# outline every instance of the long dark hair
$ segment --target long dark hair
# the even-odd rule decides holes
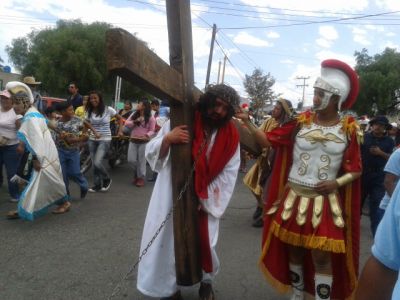
[[[142,103],[144,107],[144,116],[145,124],[147,124],[151,116],[151,106],[149,101],[145,99],[141,100],[137,103]],[[140,111],[136,110],[137,111],[133,114],[132,119],[135,120],[140,117]]]
[[[199,100],[196,105],[197,110],[201,113],[202,119],[206,122],[213,125],[213,127],[221,127],[231,120],[235,112],[233,107],[229,104],[228,109],[226,116],[223,120],[216,121],[209,119],[208,114],[208,110],[215,107],[216,105],[216,99],[220,97],[219,96],[211,92],[206,92],[200,96]]]
[[[90,101],[90,95],[95,94],[97,95],[99,99],[99,103],[97,108],[96,111],[96,116],[99,117],[103,116],[105,109],[105,105],[103,101],[102,95],[99,91],[93,90],[88,93],[89,97],[88,101],[86,105],[86,110],[88,113],[88,117],[90,118],[95,108],[92,105]]]

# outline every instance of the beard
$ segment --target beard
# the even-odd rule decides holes
[[[228,123],[229,119],[225,117],[226,118],[221,118],[217,115],[212,114],[210,115],[206,113],[202,115],[203,122],[209,127],[213,129],[217,129],[222,127],[226,125]]]

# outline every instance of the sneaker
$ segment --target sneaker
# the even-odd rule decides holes
[[[112,181],[111,179],[104,179],[103,182],[103,187],[101,189],[102,192],[108,191],[110,188]]]
[[[12,198],[8,200],[10,201],[8,202],[17,203],[18,201],[18,199],[14,198]]]
[[[145,184],[145,182],[143,178],[137,178],[136,182],[136,186],[139,187],[143,187]]]
[[[88,189],[84,189],[82,190],[81,188],[80,194],[80,198],[83,199],[85,198],[88,192]]]
[[[101,191],[102,187],[101,189],[101,186],[96,186],[98,185],[94,186],[88,189],[88,193],[89,192],[93,193]]]

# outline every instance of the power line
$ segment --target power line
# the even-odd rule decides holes
[[[320,21],[312,21],[304,23],[300,23],[284,24],[277,25],[257,26],[237,27],[223,27],[219,29],[223,29],[230,30],[247,29],[262,29],[269,28],[284,27],[297,26],[315,24],[332,23],[341,24],[336,22],[338,22],[347,20],[364,19],[369,17],[383,15],[392,14],[400,12],[400,11],[391,11],[393,12],[388,12],[376,14],[365,15],[356,17],[340,18],[328,20]]]
[[[223,53],[227,60],[238,75],[243,82],[244,80],[244,79],[242,75],[238,69],[234,66],[232,62],[229,58],[225,51],[218,41],[217,38],[215,41],[216,43],[219,47],[222,53]]]
[[[352,13],[342,12],[322,11],[302,10],[294,9],[282,8],[266,6],[255,5],[236,3],[220,1],[204,0],[199,0],[203,2],[208,2],[221,4],[225,4],[243,7],[262,8],[274,10],[291,11],[296,12],[317,13],[327,14],[340,15],[353,15],[355,16],[360,15],[364,15],[360,13]]]
[[[234,47],[238,49],[241,56],[245,58],[250,65],[255,68],[257,68],[258,64],[249,56],[229,37],[222,31],[221,32],[220,27],[218,32],[221,33],[221,37],[225,40],[226,40],[231,43]]]
[[[297,14],[278,13],[269,11],[260,11],[244,9],[238,9],[226,7],[221,7],[209,6],[206,8],[213,9],[214,9],[226,11],[245,12],[247,12],[259,14],[266,14],[271,15],[286,16],[303,17],[318,18],[323,19],[330,18],[330,16],[311,15]],[[201,5],[193,3],[192,6],[204,7]],[[349,15],[351,14],[347,14],[343,13],[342,15],[350,16]],[[245,15],[238,15],[241,16],[247,16]]]

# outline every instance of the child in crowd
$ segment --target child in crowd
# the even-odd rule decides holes
[[[77,107],[75,111],[75,116],[79,117],[79,118],[83,119],[85,118],[86,108],[86,107],[89,97],[90,96],[86,95],[84,96],[83,97],[83,102],[82,106]]]
[[[79,149],[80,143],[84,142],[88,140],[87,129],[89,129],[96,133],[92,126],[88,123],[75,115],[72,103],[68,101],[68,102],[59,103],[56,107],[57,110],[61,115],[60,119],[56,122],[57,135],[56,140],[56,144],[62,169],[63,177],[65,183],[68,196],[70,197],[69,184],[69,177],[78,184],[80,188],[80,195],[81,199],[85,198],[88,191],[88,182],[80,170],[80,154]],[[68,200],[58,206],[58,208],[52,212],[58,214],[67,212],[70,208],[71,204]]]

